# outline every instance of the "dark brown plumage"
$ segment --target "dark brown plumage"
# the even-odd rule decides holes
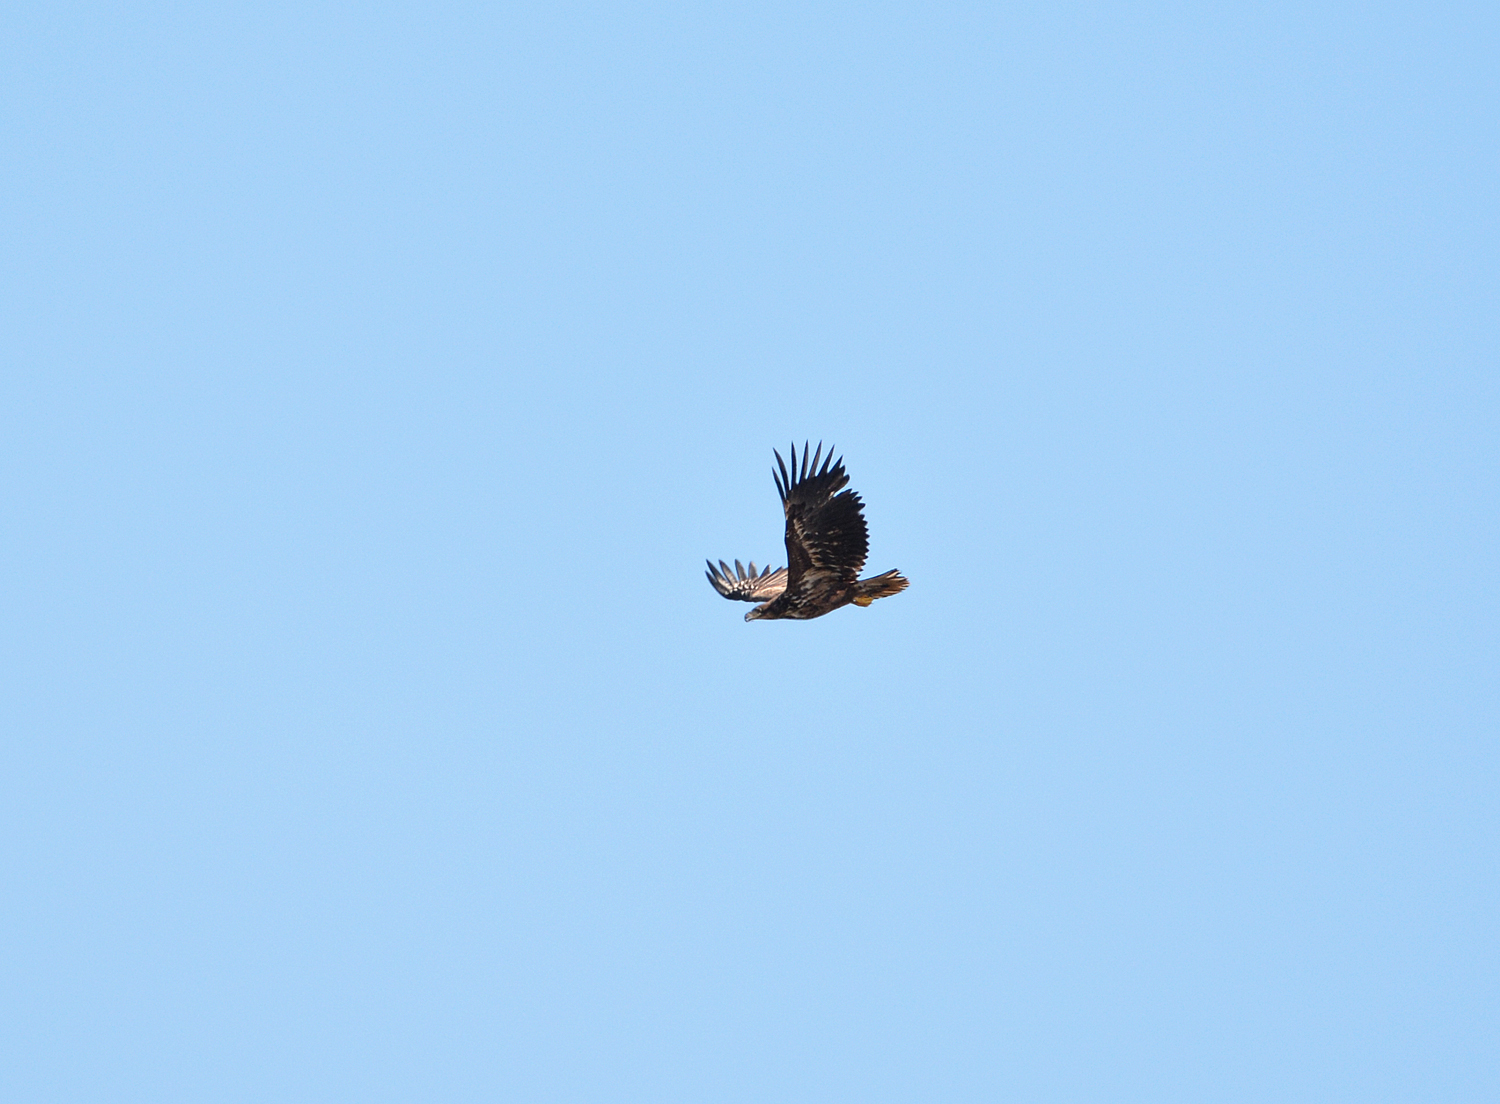
[[[726,598],[762,603],[747,613],[745,619],[813,619],[850,603],[867,607],[874,599],[898,593],[910,584],[896,569],[862,580],[858,577],[867,556],[868,536],[859,495],[843,489],[849,481],[841,458],[835,461],[831,450],[819,469],[822,442],[810,459],[805,444],[799,473],[795,445],[791,449],[791,469],[775,451],[778,470],[772,471],[785,511],[788,567],[772,572],[768,567],[758,575],[752,561],[748,574],[738,560],[733,571],[721,560],[717,568],[709,561],[708,580]]]

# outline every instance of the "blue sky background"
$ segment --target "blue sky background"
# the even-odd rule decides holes
[[[0,289],[4,772],[0,774],[0,1095],[15,1101],[1487,1101],[1500,1094],[1500,716],[1497,575],[1500,504],[1500,21],[1492,4],[567,5],[13,5],[0,32]],[[748,624],[702,578],[705,556],[784,563],[770,451],[794,438],[836,442],[868,507],[872,570],[903,569],[908,593],[812,622]]]

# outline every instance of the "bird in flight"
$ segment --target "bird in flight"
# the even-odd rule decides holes
[[[822,442],[810,459],[805,443],[799,473],[795,444],[791,448],[791,470],[774,449],[778,469],[772,469],[786,517],[785,539],[788,567],[758,571],[752,560],[748,570],[736,559],[733,570],[721,559],[717,567],[709,560],[707,576],[717,592],[726,598],[759,603],[745,615],[745,620],[816,618],[850,603],[867,608],[875,599],[899,593],[910,584],[896,569],[863,580],[858,577],[867,557],[868,537],[859,494],[841,490],[850,482],[841,459],[834,461],[832,448],[819,469]]]

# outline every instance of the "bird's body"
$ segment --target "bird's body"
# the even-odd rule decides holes
[[[842,460],[834,461],[832,451],[819,469],[822,444],[810,459],[805,445],[799,473],[795,445],[791,450],[791,471],[776,452],[778,470],[772,470],[785,511],[788,566],[774,571],[768,568],[758,574],[752,561],[748,575],[738,560],[733,571],[721,560],[717,568],[710,561],[708,577],[715,589],[726,598],[762,603],[746,614],[746,619],[813,619],[851,603],[862,606],[905,589],[909,582],[895,569],[867,579],[858,578],[868,552],[868,534],[858,493],[842,490],[849,482]]]

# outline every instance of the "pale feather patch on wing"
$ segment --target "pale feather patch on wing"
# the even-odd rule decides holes
[[[707,575],[716,592],[729,599],[753,602],[764,602],[779,596],[786,588],[787,568],[772,569],[768,566],[758,573],[754,561],[750,563],[748,571],[737,559],[733,569],[721,559],[717,567],[709,560]]]

